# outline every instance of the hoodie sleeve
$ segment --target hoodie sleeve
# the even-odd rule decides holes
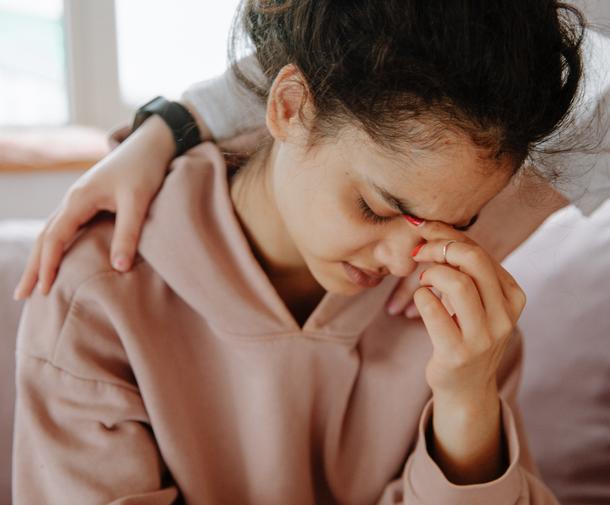
[[[520,413],[516,401],[517,393],[521,375],[523,352],[520,332],[516,331],[510,345],[505,351],[501,367],[498,373],[498,382],[501,400],[501,416],[506,446],[508,450],[509,465],[505,473],[495,480],[480,484],[456,485],[449,481],[429,453],[426,443],[425,431],[432,418],[433,399],[429,400],[424,408],[419,422],[418,437],[415,449],[408,457],[400,478],[389,483],[377,505],[396,505],[400,504],[417,505],[475,505],[479,504],[510,505],[560,505],[552,493],[540,479],[539,473],[529,452]]]
[[[215,78],[195,83],[182,93],[181,100],[190,104],[205,122],[216,140],[224,140],[235,136],[240,133],[260,127],[264,125],[265,107],[263,102],[256,96],[241,85],[229,67],[222,75]],[[251,55],[239,61],[239,68],[247,77],[258,84],[262,84],[265,79],[259,67],[255,56]]]
[[[37,292],[26,302],[18,333],[17,364],[17,390],[13,458],[13,501],[15,505],[44,504],[125,504],[168,505],[174,503],[179,494],[163,462],[150,425],[146,409],[128,365],[120,342],[102,307],[88,297],[85,311],[79,295],[91,283],[86,283],[72,295],[56,285],[46,298]],[[92,361],[99,351],[103,361]]]

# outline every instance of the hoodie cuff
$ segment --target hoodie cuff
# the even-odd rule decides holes
[[[409,502],[408,495],[416,503],[439,503],[455,505],[472,505],[476,503],[492,503],[496,505],[515,505],[522,491],[523,481],[519,464],[519,457],[520,447],[514,420],[511,409],[501,397],[501,417],[503,425],[503,431],[509,454],[509,466],[503,475],[496,479],[482,484],[458,485],[451,483],[431,456],[426,445],[426,428],[431,419],[433,400],[429,400],[424,408],[420,419],[417,445],[414,452],[406,463],[404,475],[406,498],[405,503]]]

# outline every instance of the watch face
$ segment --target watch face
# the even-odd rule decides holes
[[[157,96],[139,108],[137,110],[134,119],[132,130],[136,129],[151,115],[155,113],[160,113],[171,103],[162,96]]]

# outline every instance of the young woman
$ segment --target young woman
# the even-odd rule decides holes
[[[266,124],[272,139],[245,161],[225,156],[209,142],[178,158],[151,208],[132,272],[121,275],[106,265],[112,222],[102,216],[72,247],[47,298],[35,293],[26,305],[19,334],[14,477],[15,503],[272,503],[544,504],[557,502],[535,473],[515,402],[522,350],[516,325],[526,298],[510,274],[463,231],[473,224],[483,207],[511,181],[532,149],[558,127],[573,103],[580,75],[580,19],[575,11],[553,1],[469,2],[452,3],[360,0],[349,4],[317,0],[295,2],[245,2],[240,16],[266,79]],[[383,302],[401,277],[409,276],[422,264],[413,297],[423,321],[390,318]]]

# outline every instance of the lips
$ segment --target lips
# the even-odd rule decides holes
[[[363,287],[368,288],[374,287],[380,284],[385,275],[377,273],[357,267],[347,262],[342,262],[347,275],[350,280],[356,284]]]

